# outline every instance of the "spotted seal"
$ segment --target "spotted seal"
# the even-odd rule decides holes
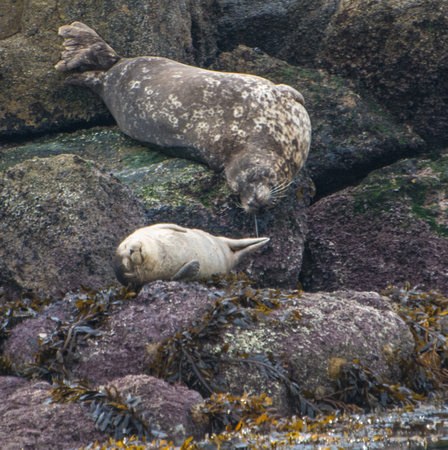
[[[81,72],[69,78],[69,83],[87,86],[100,95],[122,131],[133,138],[146,143],[154,144],[170,155],[192,159],[206,164],[218,172],[224,171],[230,189],[240,197],[241,204],[248,213],[257,213],[260,209],[270,207],[289,185],[305,162],[309,151],[311,136],[311,126],[302,95],[290,86],[277,85],[259,76],[211,71],[179,63],[165,58],[152,56],[131,58],[122,58],[93,30],[83,23],[75,22],[59,29],[59,35],[63,37],[65,49],[56,70],[74,70]]]
[[[209,278],[214,275],[221,275],[230,272],[240,261],[244,256],[266,244],[270,238],[232,239],[214,236],[201,230],[184,228],[174,224],[158,224],[139,229],[129,236],[118,246],[113,262],[115,273],[119,281],[123,284],[131,284],[137,287],[152,281],[159,280],[191,281]]]

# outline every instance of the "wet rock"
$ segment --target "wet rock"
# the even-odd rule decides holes
[[[1,284],[10,292],[16,294],[26,289],[43,296],[57,295],[83,285],[98,289],[116,281],[110,262],[116,247],[123,237],[144,224],[144,209],[125,186],[109,175],[104,173],[93,163],[72,155],[63,155],[52,158],[30,160],[0,173],[0,250]]]
[[[448,95],[446,91],[447,77],[448,4],[442,0],[416,2],[409,0],[399,0],[372,2],[361,0],[340,1],[339,8],[326,32],[326,37],[321,48],[320,56],[323,66],[342,76],[360,80],[367,86],[368,90],[402,122],[408,124],[432,146],[439,146],[448,143],[448,118],[446,105],[448,101]]]
[[[346,289],[367,290],[378,290],[392,284],[402,286],[407,282],[424,290],[436,289],[446,296],[448,292],[448,274],[445,267],[448,255],[447,172],[447,152],[443,151],[433,160],[415,159],[403,160],[389,167],[373,172],[359,186],[345,190],[321,200],[309,209],[309,232],[302,276],[305,288],[313,291]]]
[[[318,198],[360,180],[371,170],[391,163],[402,157],[416,154],[425,149],[425,144],[420,137],[405,127],[399,124],[367,94],[360,95],[358,87],[353,83],[331,75],[323,70],[294,67],[284,62],[244,46],[240,46],[231,53],[222,53],[213,67],[219,70],[249,73],[267,78],[276,83],[284,83],[292,86],[303,94],[310,117],[313,130],[312,144],[307,164],[312,178],[316,185]]]

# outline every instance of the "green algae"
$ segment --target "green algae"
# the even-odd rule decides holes
[[[404,207],[408,210],[410,215],[427,222],[431,230],[443,237],[448,237],[448,211],[445,199],[448,194],[448,159],[446,154],[434,161],[409,159],[403,160],[391,166],[376,171],[369,174],[362,184],[351,190],[354,200],[354,211],[358,216],[369,212],[392,213],[399,207]]]
[[[2,166],[3,170],[27,159],[51,157],[63,154],[74,154],[85,159],[90,159],[99,163],[108,170],[119,171],[129,167],[135,168],[142,167],[159,162],[168,158],[153,149],[126,136],[116,127],[95,127],[90,129],[77,131],[73,133],[61,133],[35,139],[30,143],[5,148],[2,153]]]

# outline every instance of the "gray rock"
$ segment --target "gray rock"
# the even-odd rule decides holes
[[[12,1],[6,0],[0,7],[0,78],[2,85],[0,96],[0,137],[24,135],[31,132],[44,132],[64,128],[101,122],[112,123],[112,118],[99,98],[92,97],[88,90],[76,89],[64,85],[66,75],[59,74],[54,69],[62,50],[62,42],[57,33],[59,27],[80,20],[93,27],[124,57],[151,55],[162,56],[191,64],[208,62],[215,52],[213,16],[216,8],[212,0],[174,3],[164,0],[143,3],[133,0],[121,5],[109,0],[97,5],[87,0],[77,0],[69,3],[47,2],[36,1],[29,4],[23,0]]]
[[[50,158],[29,160],[0,173],[0,283],[8,291],[18,293],[24,290],[30,290],[39,295],[54,296],[83,285],[98,289],[116,281],[110,261],[117,246],[126,235],[144,224],[144,210],[140,202],[132,196],[128,188],[109,175],[104,173],[93,163],[72,155],[63,155]]]
[[[423,1],[399,0],[368,2],[361,0],[346,2],[340,2],[340,6],[326,32],[325,40],[322,45],[319,57],[323,66],[342,76],[361,80],[371,93],[401,122],[409,125],[433,147],[448,143],[448,117],[446,105],[448,101],[448,95],[446,91],[447,75],[448,4],[442,0]]]
[[[297,65],[313,66],[327,27],[333,15],[337,10],[339,2],[335,0],[258,0],[247,2],[231,0],[220,1],[222,8],[222,12],[219,18],[219,37],[218,44],[221,51],[231,51],[239,44],[261,49],[270,55]]]

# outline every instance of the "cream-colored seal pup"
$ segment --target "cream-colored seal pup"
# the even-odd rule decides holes
[[[165,280],[188,281],[204,279],[216,275],[226,274],[232,270],[245,255],[259,248],[268,242],[270,238],[231,239],[223,237],[217,237],[198,229],[187,229],[174,224],[158,224],[139,229],[129,236],[118,246],[113,263],[116,276],[123,285],[131,284],[137,287],[149,282],[157,280]]]
[[[83,23],[75,22],[59,29],[59,35],[65,38],[62,59],[55,67],[59,70],[73,70],[81,72],[69,78],[69,83],[87,86],[100,95],[123,132],[138,140],[159,146],[160,150],[173,156],[191,159],[207,164],[217,172],[224,171],[230,189],[240,197],[241,204],[248,213],[256,213],[261,209],[271,207],[292,181],[305,162],[310,148],[311,126],[302,95],[290,86],[278,85],[258,76],[204,70],[159,57],[122,58],[93,30]]]

